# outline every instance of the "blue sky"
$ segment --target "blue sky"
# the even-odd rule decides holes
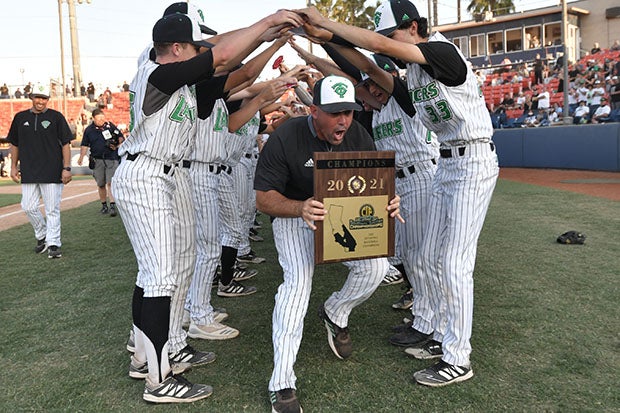
[[[150,40],[152,26],[172,0],[91,0],[91,4],[78,4],[75,0],[82,73],[85,82],[92,81],[102,86],[114,88],[125,80],[130,81],[136,69],[136,59]],[[50,77],[60,79],[61,75],[58,0],[23,0],[18,2],[0,1],[0,13],[3,17],[3,22],[0,26],[0,36],[3,40],[0,50],[0,84],[5,83],[16,86],[29,81],[47,81]],[[207,25],[219,31],[224,32],[246,26],[281,8],[300,8],[305,6],[307,0],[191,0],[204,11]],[[64,57],[66,78],[72,78],[71,48],[67,4],[63,1]],[[448,23],[456,21],[456,0],[440,0],[439,23]],[[514,0],[518,10],[558,4],[560,0]],[[281,50],[287,63],[294,64],[300,62],[294,52],[287,46]],[[422,16],[427,16],[427,4],[425,0],[414,0]],[[266,70],[262,76],[267,77],[277,75]],[[462,6],[466,7],[468,0],[462,0]],[[463,19],[468,20],[467,14],[463,11]]]

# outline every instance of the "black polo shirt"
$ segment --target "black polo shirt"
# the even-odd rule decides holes
[[[17,113],[14,118],[9,131],[8,140],[12,145],[18,147],[21,177],[21,183],[62,183],[62,170],[63,166],[62,147],[73,139],[72,133],[63,115],[59,112],[48,108],[44,112],[36,114],[30,109]]]
[[[372,138],[361,124],[354,120],[340,145],[333,146],[317,137],[312,124],[311,116],[291,119],[284,123],[271,134],[259,157],[253,189],[263,191],[275,190],[289,199],[303,201],[313,196],[313,168],[314,164],[313,153],[331,151],[335,152],[356,151],[371,151],[376,149]]]
[[[106,122],[100,127],[99,127],[92,123],[85,129],[81,144],[81,146],[85,146],[90,147],[90,154],[97,159],[117,160],[119,159],[118,150],[112,150],[107,146],[106,141],[115,137],[118,138],[122,137],[122,134],[118,128],[111,122]]]

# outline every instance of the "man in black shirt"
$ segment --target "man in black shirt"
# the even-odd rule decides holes
[[[34,252],[41,253],[48,250],[48,258],[61,258],[61,234],[60,205],[63,186],[72,180],[70,141],[74,138],[65,118],[61,113],[47,107],[49,100],[49,88],[38,84],[32,92],[31,96],[33,104],[32,108],[16,114],[9,130],[8,139],[11,144],[11,156],[12,160],[11,177],[14,182],[22,184],[22,199],[21,204],[33,227],[37,241]],[[46,217],[40,212],[39,203],[41,197],[45,206]]]
[[[303,322],[308,306],[314,268],[314,221],[324,221],[327,211],[323,204],[313,198],[313,152],[375,151],[374,142],[366,130],[353,119],[353,111],[362,109],[356,102],[353,84],[348,79],[338,76],[328,76],[315,83],[314,98],[310,116],[291,119],[277,129],[270,137],[259,158],[254,185],[257,197],[257,209],[274,217],[273,228],[275,242],[285,279],[276,293],[273,320],[274,368],[268,388],[273,412],[300,412],[301,408],[295,394],[296,377],[293,368],[302,338]],[[332,294],[319,308],[319,315],[327,328],[329,345],[337,358],[344,359],[352,354],[352,344],[348,331],[348,319],[352,309],[370,297],[382,280],[388,268],[387,258],[379,258],[345,262],[350,272],[342,289]],[[396,196],[387,207],[390,217],[399,217],[399,197]]]
[[[81,145],[80,157],[77,164],[82,165],[83,160],[90,146],[90,154],[95,160],[93,175],[98,187],[98,192],[102,207],[100,211],[103,214],[109,214],[113,217],[117,215],[117,209],[111,189],[111,180],[119,164],[118,147],[124,140],[123,134],[120,131],[113,123],[106,121],[104,112],[100,109],[95,109],[92,113],[93,121],[85,130]],[[110,206],[108,210],[107,199],[110,198]]]

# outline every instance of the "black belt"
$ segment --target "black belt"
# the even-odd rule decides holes
[[[440,149],[440,156],[443,158],[450,158],[453,156],[452,151],[451,149]],[[462,146],[464,147],[458,147],[458,156],[462,156],[465,154],[467,146]],[[489,143],[492,152],[495,148],[495,146],[493,143]]]
[[[165,164],[164,166],[163,164],[163,171],[165,175],[169,174],[173,166],[178,166],[178,164],[170,165]],[[140,153],[132,154],[128,153],[125,158],[129,161],[134,161],[138,158],[139,154]],[[189,168],[191,165],[191,161],[186,160],[182,160],[182,167],[185,168]]]
[[[211,172],[215,174],[218,174],[222,172],[226,172],[227,174],[231,174],[232,170],[232,167],[224,165],[218,165],[210,164],[208,165],[209,169],[209,172]]]
[[[401,169],[400,169],[396,171],[396,177],[399,178],[404,178],[407,174],[405,174],[405,170],[406,170],[410,173],[409,174],[412,174],[416,172],[415,166],[413,165],[411,165],[405,168]],[[434,165],[437,163],[435,159],[434,158],[430,160]]]

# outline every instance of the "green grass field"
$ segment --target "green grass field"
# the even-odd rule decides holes
[[[407,315],[389,307],[401,294],[400,286],[380,287],[373,297],[353,312],[350,325],[355,354],[347,361],[338,361],[328,348],[325,331],[316,314],[316,307],[344,281],[345,267],[337,264],[318,266],[296,370],[299,397],[306,412],[607,412],[620,411],[619,373],[620,369],[620,237],[620,203],[557,190],[500,180],[479,243],[475,280],[475,307],[472,360],[475,377],[466,382],[436,390],[413,384],[412,373],[431,364],[410,358],[387,341],[391,327]],[[274,295],[281,276],[266,216],[261,216],[265,241],[252,246],[268,262],[254,266],[260,274],[246,284],[258,286],[259,293],[243,298],[213,298],[214,305],[225,306],[231,315],[227,323],[241,330],[239,338],[221,342],[189,340],[198,349],[215,351],[219,359],[209,366],[195,368],[186,375],[191,380],[214,385],[215,392],[209,399],[189,405],[153,406],[141,401],[143,383],[127,377],[129,356],[124,347],[131,323],[130,303],[137,265],[120,219],[99,215],[97,202],[63,213],[63,259],[53,261],[33,253],[34,239],[29,224],[0,233],[2,250],[0,316],[0,384],[0,411],[81,411],[88,412],[169,411],[266,412],[270,410],[266,389],[272,367],[271,322]],[[557,245],[556,236],[573,228],[588,235],[584,246]]]

